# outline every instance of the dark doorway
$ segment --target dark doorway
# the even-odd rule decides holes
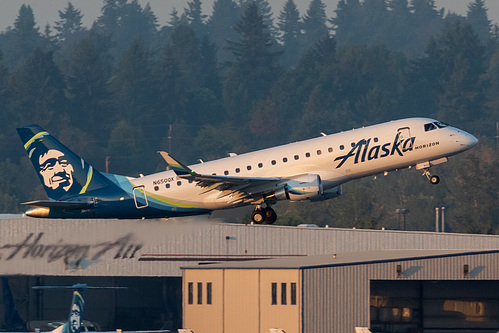
[[[499,281],[468,281],[464,280],[454,281],[371,281],[370,304],[371,332],[420,332],[431,333],[454,332],[466,332],[496,333],[499,329]]]

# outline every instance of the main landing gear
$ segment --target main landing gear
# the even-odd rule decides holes
[[[267,224],[273,224],[277,219],[277,215],[273,209],[269,206],[263,208],[262,209],[260,205],[257,205],[251,215],[251,219],[253,223],[257,224],[261,224],[265,222]]]
[[[438,176],[434,175],[431,175],[429,171],[429,168],[425,168],[423,174],[424,175],[430,180],[430,183],[435,185],[439,183],[440,180]]]

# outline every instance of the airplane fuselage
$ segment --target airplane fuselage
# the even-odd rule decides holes
[[[105,188],[85,193],[86,200],[94,201],[94,206],[78,211],[67,211],[61,214],[75,214],[80,217],[115,217],[122,218],[163,217],[202,214],[208,213],[213,210],[230,208],[248,204],[274,203],[279,200],[321,200],[341,195],[341,184],[359,178],[414,166],[426,170],[432,165],[445,162],[447,157],[457,154],[470,148],[477,142],[475,137],[461,130],[427,118],[411,118],[384,123],[238,155],[188,166],[197,174],[250,178],[276,178],[274,194],[269,194],[268,188],[261,198],[238,198],[239,193],[233,190],[227,191],[214,186],[210,189],[189,178],[179,177],[173,169],[137,178],[103,174],[119,187],[109,189],[105,195]],[[317,184],[317,195],[300,195],[290,190],[299,190],[299,186],[285,188],[294,179],[308,189]],[[60,217],[65,216],[54,216],[55,212],[51,210],[51,216]]]

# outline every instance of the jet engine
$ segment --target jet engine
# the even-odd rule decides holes
[[[321,180],[319,175],[313,174],[308,174],[294,179],[289,181],[281,188],[275,191],[275,198],[278,200],[283,200],[300,201],[310,199],[316,196],[323,194],[323,189]]]

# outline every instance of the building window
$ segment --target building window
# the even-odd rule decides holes
[[[199,282],[197,284],[197,304],[202,304],[202,284],[203,283]]]
[[[271,303],[272,305],[276,305],[277,303],[277,283],[272,283],[271,288]]]
[[[194,283],[190,282],[188,284],[188,304],[193,304],[193,284]]]
[[[296,305],[297,303],[297,294],[296,283],[291,283],[291,305]]]
[[[207,304],[210,305],[212,304],[212,282],[208,282],[207,285]]]
[[[281,303],[282,305],[286,305],[287,303],[287,284],[285,283],[281,283]]]

